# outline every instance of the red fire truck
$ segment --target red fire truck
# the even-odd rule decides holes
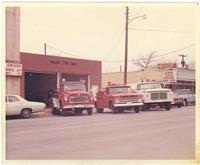
[[[54,114],[58,114],[64,116],[68,113],[67,112],[71,111],[75,112],[76,115],[81,115],[84,109],[85,110],[86,110],[88,115],[92,115],[94,105],[92,99],[91,99],[89,94],[86,90],[84,82],[69,82],[65,81],[60,84],[60,89],[55,92],[52,101],[53,99],[53,104],[52,113]]]
[[[112,113],[122,112],[125,110],[133,110],[137,113],[140,112],[141,108],[142,104],[143,106],[142,99],[142,95],[137,93],[138,92],[133,92],[130,86],[118,85],[110,85],[112,86],[108,86],[104,89],[97,92],[96,97],[96,101],[95,105],[97,110],[97,113],[103,113],[104,109],[104,108],[108,108],[112,110]]]

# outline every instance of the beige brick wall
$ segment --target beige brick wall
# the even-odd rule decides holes
[[[154,69],[147,69],[143,71],[138,71],[128,72],[127,75],[127,79],[128,83],[140,82],[142,78],[143,79],[148,79],[158,81],[162,81],[163,77],[163,72],[162,70]],[[124,73],[122,72],[116,72],[114,73],[103,73],[102,76],[102,87],[104,87],[110,82],[118,84],[123,84],[124,77]]]

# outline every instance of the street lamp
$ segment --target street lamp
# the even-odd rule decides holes
[[[137,16],[133,18],[129,21],[128,22],[129,13],[129,9],[130,8],[126,7],[126,20],[125,35],[125,53],[124,68],[124,85],[128,84],[127,83],[127,66],[128,52],[128,24],[132,22],[134,20],[138,18],[141,18],[146,19],[146,15]]]

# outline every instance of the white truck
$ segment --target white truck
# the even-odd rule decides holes
[[[130,84],[133,90],[137,90],[139,92],[143,95],[143,105],[142,110],[147,110],[151,108],[152,107],[159,106],[162,107],[160,108],[165,107],[166,110],[170,110],[171,108],[171,104],[173,100],[173,96],[174,96],[172,91],[171,90],[171,89],[162,88],[161,84],[158,82],[142,82],[138,83]]]

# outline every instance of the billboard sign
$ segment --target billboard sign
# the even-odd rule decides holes
[[[22,64],[16,63],[6,63],[6,75],[13,76],[22,76]]]
[[[177,69],[170,68],[166,68],[164,71],[163,81],[166,82],[177,82]]]
[[[158,63],[157,66],[158,69],[173,68],[177,68],[177,64],[175,63]]]

